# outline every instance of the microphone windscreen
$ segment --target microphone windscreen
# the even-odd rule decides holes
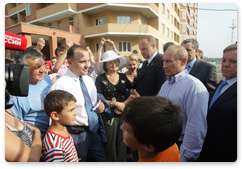
[[[25,51],[27,47],[27,39],[25,37],[15,34],[8,32],[5,31],[5,49],[19,51]]]

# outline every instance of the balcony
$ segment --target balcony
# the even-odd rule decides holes
[[[79,33],[79,28],[75,26],[69,25],[64,27],[58,28],[56,29],[62,30],[68,32],[75,33]]]
[[[76,3],[55,3],[57,4],[53,4],[38,10],[36,12],[37,21],[41,23],[45,23],[50,22],[52,21],[61,19],[76,14],[77,10],[77,6]]]
[[[6,4],[9,5],[8,14],[8,16],[10,16],[17,13],[17,12],[21,12],[21,11],[25,10],[25,3],[17,3],[16,6],[10,4]]]
[[[139,36],[145,33],[149,34],[153,34],[155,35],[159,33],[159,31],[152,27],[148,25],[146,27],[146,25],[128,24],[120,24],[108,23],[110,24],[98,25],[100,26],[95,26],[84,28],[81,30],[81,34],[85,34],[85,38],[95,38],[100,37],[104,35],[108,35],[112,36],[113,35],[117,37],[118,36],[124,37],[125,36]]]

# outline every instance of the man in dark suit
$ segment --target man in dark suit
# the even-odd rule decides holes
[[[197,58],[199,44],[198,44],[197,40],[193,39],[186,39],[188,40],[184,40],[181,45],[186,48],[186,49],[188,53],[188,63],[186,67],[186,68],[191,75],[197,78],[204,84],[208,91],[211,96],[216,87],[217,83],[217,77],[216,66],[213,65],[209,63],[203,61]]]
[[[208,128],[207,133],[201,153],[198,161],[207,161],[222,162],[220,161],[228,162],[232,162],[236,161],[237,157],[237,44],[233,44],[225,48],[221,65],[221,69],[223,76],[225,76],[226,80],[219,84],[212,97],[209,102],[208,117],[207,115]]]
[[[166,76],[164,71],[163,66],[162,54],[158,53],[156,47],[156,41],[154,37],[149,35],[146,35],[139,38],[139,48],[144,59],[146,59],[143,63],[142,69],[138,69],[138,72],[137,79],[135,87],[138,93],[142,96],[152,96],[157,95],[157,94],[165,80],[166,80]]]

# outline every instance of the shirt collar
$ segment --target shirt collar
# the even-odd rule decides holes
[[[196,61],[196,56],[192,61],[187,64],[192,68],[194,65]]]
[[[187,70],[183,70],[183,71],[179,73],[172,77],[170,77],[168,76],[167,78],[170,84],[174,84],[172,83],[177,82],[188,74],[188,71]]]
[[[230,86],[234,84],[236,81],[237,83],[237,77],[233,77],[235,78],[232,78],[228,80],[226,80],[229,85]]]
[[[70,77],[76,80],[79,80],[80,76],[79,76],[74,73],[68,68],[67,72],[63,75],[65,75]]]
[[[147,60],[148,62],[148,64],[152,61],[155,56],[157,55],[158,51],[156,51],[152,57],[151,57]]]

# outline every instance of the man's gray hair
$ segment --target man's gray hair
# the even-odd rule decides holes
[[[193,39],[188,39],[184,40],[181,44],[193,43],[192,44],[192,48],[194,49],[198,49],[199,48],[199,44],[197,40]]]
[[[231,50],[237,50],[237,43],[233,44],[232,44],[226,47],[223,51],[223,53],[224,53]]]
[[[19,56],[22,58],[19,58],[19,62],[23,64],[26,64],[26,61],[29,59],[33,60],[38,59],[42,57],[44,58],[44,57],[43,53],[37,50],[32,47],[28,47],[24,53],[23,52],[22,56]]]

